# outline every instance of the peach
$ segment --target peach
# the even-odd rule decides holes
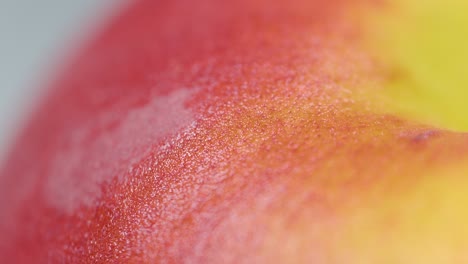
[[[393,3],[369,0],[137,0],[88,45],[51,85],[47,96],[19,137],[0,174],[0,260],[6,263],[463,263],[468,261],[467,201],[468,135],[455,131],[464,129],[466,118],[452,115],[463,112],[463,87],[465,75],[454,72],[461,64],[444,62],[443,55],[431,53],[432,48],[450,47],[452,33],[438,28],[437,17],[440,12],[435,0],[418,14],[414,6],[422,1],[394,1]],[[419,49],[412,43],[420,38],[437,39],[437,31],[446,34],[447,46],[432,43]],[[445,90],[449,95],[436,99],[419,98],[414,86],[427,95]],[[443,10],[467,10],[462,2],[448,1]],[[422,26],[434,26],[434,37],[418,30]],[[443,105],[453,97],[454,108],[443,113]],[[465,23],[461,15],[453,18],[456,23]],[[405,99],[399,98],[398,89],[406,91]],[[436,65],[427,65],[432,57]],[[399,19],[400,14],[411,21]]]

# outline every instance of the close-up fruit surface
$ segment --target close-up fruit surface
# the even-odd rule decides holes
[[[59,73],[12,148],[0,171],[0,263],[468,263],[468,177],[468,117],[465,117],[468,79],[464,72],[468,54],[465,47],[468,42],[468,2],[460,0],[244,0],[228,1],[206,0],[136,0],[119,14],[72,60]]]

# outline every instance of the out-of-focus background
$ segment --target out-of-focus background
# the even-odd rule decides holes
[[[69,56],[79,48],[80,44],[92,35],[107,18],[122,6],[123,0],[32,0],[0,0],[0,165],[4,159],[10,145],[43,91],[43,83],[53,75],[54,70]]]

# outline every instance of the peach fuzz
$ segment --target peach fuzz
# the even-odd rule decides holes
[[[405,58],[407,45],[384,45],[393,39],[372,35],[380,22],[374,17],[389,15],[381,24],[394,33],[391,7],[382,1],[349,0],[161,1],[138,0],[122,13],[78,55],[52,84],[46,97],[19,138],[0,172],[0,259],[12,263],[418,263],[464,263],[468,232],[464,226],[468,217],[464,204],[468,197],[464,190],[467,182],[468,135],[449,129],[443,118],[434,120],[406,108],[388,91],[395,88],[393,69],[404,69],[406,73],[424,63],[415,58],[399,64],[392,59]],[[411,82],[403,81],[397,87],[411,86]],[[420,79],[428,80],[424,71]]]

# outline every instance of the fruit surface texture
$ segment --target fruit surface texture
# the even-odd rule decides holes
[[[205,0],[137,0],[116,17],[59,75],[22,133],[0,171],[0,262],[11,263],[468,263],[468,135],[462,131],[468,128],[465,101],[468,82],[466,71],[468,32],[468,2],[456,0],[447,1],[305,0],[245,0],[227,1]]]

